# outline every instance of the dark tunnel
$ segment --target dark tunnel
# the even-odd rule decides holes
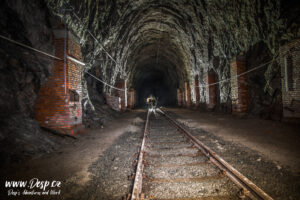
[[[158,106],[174,106],[176,103],[176,89],[178,84],[177,79],[173,79],[173,83],[168,80],[172,79],[168,73],[160,69],[150,69],[152,68],[141,71],[140,76],[136,79],[134,87],[137,92],[137,106],[140,107],[145,107],[146,105],[146,99],[151,95],[153,95],[158,101],[157,107]]]
[[[300,5],[297,0],[116,0],[2,0],[0,7],[0,199],[41,199],[80,200],[84,199],[111,200],[129,199],[133,200],[168,199],[221,199],[225,200],[240,199],[300,199],[300,150],[299,146],[300,108]]]
[[[186,80],[187,71],[183,62],[183,56],[177,45],[172,41],[167,38],[160,38],[153,41],[145,41],[140,43],[135,49],[129,57],[129,64],[132,70],[130,74],[129,83],[129,87],[133,88],[136,92],[136,107],[147,107],[146,100],[152,94],[158,101],[156,106],[167,106],[171,107],[176,106],[177,98],[177,89],[183,86],[183,85]]]

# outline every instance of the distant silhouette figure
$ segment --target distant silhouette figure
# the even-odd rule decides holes
[[[157,99],[152,95],[150,95],[147,99],[148,108],[152,110],[155,110],[157,105]]]

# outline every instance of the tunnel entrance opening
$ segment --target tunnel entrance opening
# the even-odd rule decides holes
[[[128,87],[133,89],[135,92],[135,107],[146,108],[147,106],[147,98],[151,95],[159,99],[158,100],[157,106],[167,106],[172,107],[177,105],[177,91],[179,88],[184,89],[184,84],[187,80],[188,71],[186,66],[190,66],[184,62],[185,56],[180,47],[173,41],[169,38],[161,37],[162,33],[158,32],[159,33],[156,38],[143,36],[139,43],[137,43],[134,51],[129,55],[127,65],[130,66],[128,82]]]
[[[160,68],[162,69],[148,68],[143,69],[145,70],[140,70],[136,73],[136,77],[133,86],[136,91],[137,96],[136,98],[137,101],[135,106],[144,108],[147,107],[146,99],[151,95],[157,98],[158,102],[157,106],[175,106],[176,104],[177,93],[178,79],[167,73],[167,68]]]
[[[157,107],[158,106],[172,106],[176,104],[176,95],[175,97],[176,88],[173,88],[166,80],[166,79],[162,73],[154,73],[140,81],[140,84],[138,85],[136,89],[138,97],[137,102],[138,107],[145,107],[146,105],[146,99],[151,95],[153,95],[158,101]]]

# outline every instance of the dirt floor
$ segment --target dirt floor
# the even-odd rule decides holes
[[[150,115],[149,135],[146,139],[145,155],[144,159],[146,164],[144,168],[145,177],[143,180],[143,187],[142,191],[147,199],[203,199],[231,200],[238,199],[238,195],[239,188],[234,185],[229,179],[228,177],[222,175],[222,173],[204,154],[200,153],[198,148],[193,147],[193,144],[172,124],[163,115]]]
[[[53,195],[44,195],[44,199],[68,199],[72,198],[83,199],[93,199],[91,198],[82,198],[77,194],[89,185],[90,185],[93,180],[95,173],[101,173],[106,177],[113,174],[106,173],[112,166],[107,166],[106,158],[110,159],[114,162],[128,160],[128,156],[132,156],[132,163],[134,158],[133,156],[139,149],[129,145],[131,145],[132,141],[127,141],[127,145],[133,150],[132,155],[125,154],[122,158],[121,147],[117,145],[119,140],[123,141],[134,136],[136,140],[141,139],[142,134],[143,120],[140,115],[144,116],[145,111],[134,111],[124,113],[119,117],[105,124],[103,129],[91,130],[87,130],[79,136],[77,140],[70,142],[56,152],[42,156],[42,157],[29,160],[21,164],[16,164],[12,166],[4,166],[1,170],[1,190],[0,199],[17,199],[13,196],[7,197],[8,189],[3,187],[5,181],[17,180],[15,181],[24,180],[30,181],[33,178],[37,178],[40,180],[47,180],[51,181],[55,180],[62,181],[61,193],[57,196]],[[104,165],[105,171],[96,172],[96,165]],[[32,197],[37,195],[28,195],[26,199],[33,199]],[[100,180],[101,184],[106,185],[106,182]],[[119,171],[123,173],[124,169],[120,168]],[[115,199],[105,197],[102,199]],[[21,194],[19,199],[24,199]],[[140,141],[136,141],[137,145],[141,142]],[[133,168],[131,162],[129,167]],[[36,199],[41,199],[41,197],[37,197]],[[111,181],[110,185],[114,185]],[[110,191],[110,194],[115,193]],[[99,183],[95,186],[98,187]]]
[[[36,196],[36,199],[120,199],[130,192],[132,185],[132,180],[128,179],[134,171],[134,165],[141,140],[143,125],[146,115],[145,110],[135,110],[122,114],[116,119],[105,124],[103,129],[88,130],[77,139],[55,152],[14,166],[5,166],[1,171],[1,192],[0,199],[17,199],[16,197],[7,197],[8,188],[4,188],[4,182],[8,180],[29,180],[33,178],[51,181],[55,180],[62,181],[61,193],[57,195]],[[300,175],[299,169],[300,162],[299,131],[299,125],[291,125],[282,123],[251,118],[237,118],[227,114],[205,113],[183,109],[168,109],[171,115],[188,128],[192,133],[255,183],[276,199],[300,199]],[[19,198],[20,199],[33,199],[31,195]]]

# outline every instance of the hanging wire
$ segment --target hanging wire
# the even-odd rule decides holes
[[[91,76],[105,85],[106,85],[114,89],[122,91],[127,91],[125,89],[121,89],[111,85],[103,81],[92,74],[88,72],[84,72],[90,75]]]
[[[240,74],[234,76],[230,78],[219,81],[211,84],[207,84],[199,86],[194,86],[196,87],[200,87],[205,88],[210,86],[215,85],[232,80],[233,78],[237,78],[241,76],[249,73],[253,71],[263,67],[273,62],[274,62],[275,58],[278,57],[278,54],[276,54],[273,59],[269,61],[251,69]],[[65,60],[45,52],[34,48],[24,44],[11,39],[2,35],[0,35],[0,39],[1,38],[10,42],[39,53],[45,55],[49,57],[60,61],[64,61]],[[126,90],[115,87],[108,83],[96,77],[90,73],[89,72],[85,72],[97,80],[106,85],[114,89],[122,91],[126,91]],[[65,57],[81,65],[86,65],[86,63],[84,63],[73,58],[69,56]]]
[[[95,36],[94,36],[90,30],[86,28],[85,31],[89,33],[90,35],[97,43],[101,48],[114,63],[115,63],[118,70],[118,71],[122,73],[123,71],[123,75],[126,77],[127,76],[126,71],[122,70],[122,68],[117,62],[108,52]],[[81,24],[84,28],[84,24],[77,14],[74,11],[74,7],[69,4],[68,4],[72,9],[72,13],[75,17]]]
[[[269,61],[251,69],[240,74],[234,76],[230,78],[219,81],[211,84],[208,84],[197,86],[194,87],[205,88],[214,85],[221,84],[219,83],[230,81],[234,78],[237,78],[241,76],[249,73],[256,70],[261,68],[273,62],[278,57],[278,53],[277,53],[272,60]],[[2,35],[0,35],[0,39],[1,38],[10,42],[31,50],[47,56],[54,59],[61,61],[63,61],[65,60],[45,52],[29,46],[11,39]],[[122,89],[115,87],[108,83],[96,77],[92,74],[88,72],[85,72],[97,80],[106,85],[114,89],[127,92],[126,89]],[[76,59],[69,56],[66,56],[66,58],[81,65],[86,65],[86,63],[81,62]],[[284,56],[286,55],[281,55]]]
[[[239,74],[227,79],[224,79],[220,81],[210,84],[200,85],[202,86],[195,86],[198,87],[205,88],[211,86],[219,84],[223,82],[231,81],[232,79],[237,78],[241,76],[249,73],[253,71],[263,67],[275,61],[274,60],[274,59],[271,60],[258,66],[251,69],[240,74]]]
[[[18,45],[23,47],[34,51],[47,56],[49,57],[60,61],[64,61],[65,60],[58,57],[54,56],[50,54],[34,48],[29,46],[16,41],[6,37],[2,35],[0,35],[0,39],[1,38],[10,42]],[[90,73],[89,72],[85,72],[97,80],[106,85],[114,89],[122,91],[126,91],[126,90],[115,87],[96,77]],[[86,64],[76,59],[69,56],[66,56],[66,58],[81,65],[86,65]]]
[[[50,54],[34,48],[29,46],[16,41],[2,35],[0,35],[0,39],[1,38],[10,42],[26,48],[34,51],[47,56],[52,58],[58,60],[62,61],[63,59],[57,57]]]

